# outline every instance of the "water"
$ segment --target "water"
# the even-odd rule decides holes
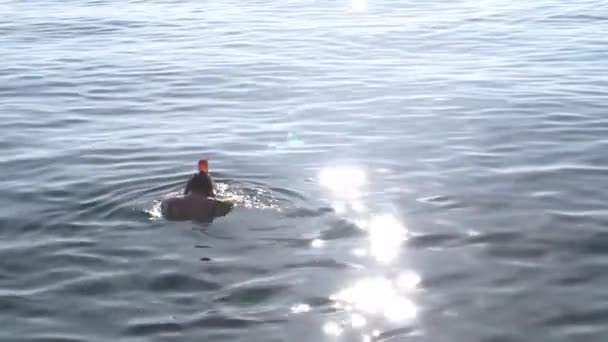
[[[608,235],[607,229],[608,116],[608,14],[602,1],[399,1],[395,0],[309,1],[0,1],[0,190],[0,341],[518,341],[604,341],[608,333]],[[207,156],[223,196],[231,197],[239,204],[232,214],[206,227],[187,223],[169,223],[158,217],[158,200],[179,191],[200,158]]]

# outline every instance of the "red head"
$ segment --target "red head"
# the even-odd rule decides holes
[[[208,172],[208,160],[206,159],[200,159],[198,162],[198,170],[201,171]]]

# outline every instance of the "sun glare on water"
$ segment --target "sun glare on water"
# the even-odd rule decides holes
[[[368,1],[366,0],[352,0],[351,3],[351,12],[358,13],[364,13],[368,11]]]
[[[332,195],[341,198],[353,200],[360,196],[361,188],[367,184],[367,179],[365,171],[357,167],[341,166],[323,168],[319,174],[319,180],[321,185],[331,191]]]
[[[322,169],[319,173],[319,184],[328,191],[334,208],[339,215],[345,215],[361,229],[367,233],[367,245],[353,249],[352,254],[361,258],[373,258],[380,270],[385,267],[397,262],[409,234],[408,228],[392,213],[372,213],[367,205],[365,189],[374,187],[369,182],[366,172],[361,168],[353,166],[331,166]],[[410,297],[420,284],[420,277],[414,271],[408,270],[391,277],[371,276],[358,280],[333,294],[330,298],[335,304],[335,308],[348,314],[348,318],[339,322],[329,321],[321,328],[327,336],[339,337],[347,329],[353,329],[360,332],[363,340],[370,340],[377,330],[369,321],[374,317],[383,317],[386,321],[400,324],[414,320],[418,315],[418,307]],[[313,248],[317,248],[322,244],[313,242]]]
[[[389,214],[384,214],[372,217],[368,225],[368,229],[370,245],[370,254],[375,257],[377,261],[385,263],[392,261],[399,255],[402,243],[406,238],[407,229],[393,216]]]

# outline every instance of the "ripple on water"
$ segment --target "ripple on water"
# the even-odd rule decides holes
[[[187,275],[173,271],[164,271],[155,275],[154,277],[147,286],[150,291],[162,293],[165,292],[179,292],[183,291],[187,292],[204,291],[211,291],[219,289],[220,285],[212,281],[201,279],[202,276],[194,277],[196,276]]]

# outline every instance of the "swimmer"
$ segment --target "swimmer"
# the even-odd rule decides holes
[[[164,218],[173,221],[187,221],[210,222],[216,218],[225,216],[230,212],[233,207],[233,203],[217,199],[215,195],[213,182],[208,172],[208,161],[204,159],[199,161],[199,173],[193,175],[189,180],[185,187],[183,195],[178,197],[170,198],[163,200],[161,204],[161,211]]]

